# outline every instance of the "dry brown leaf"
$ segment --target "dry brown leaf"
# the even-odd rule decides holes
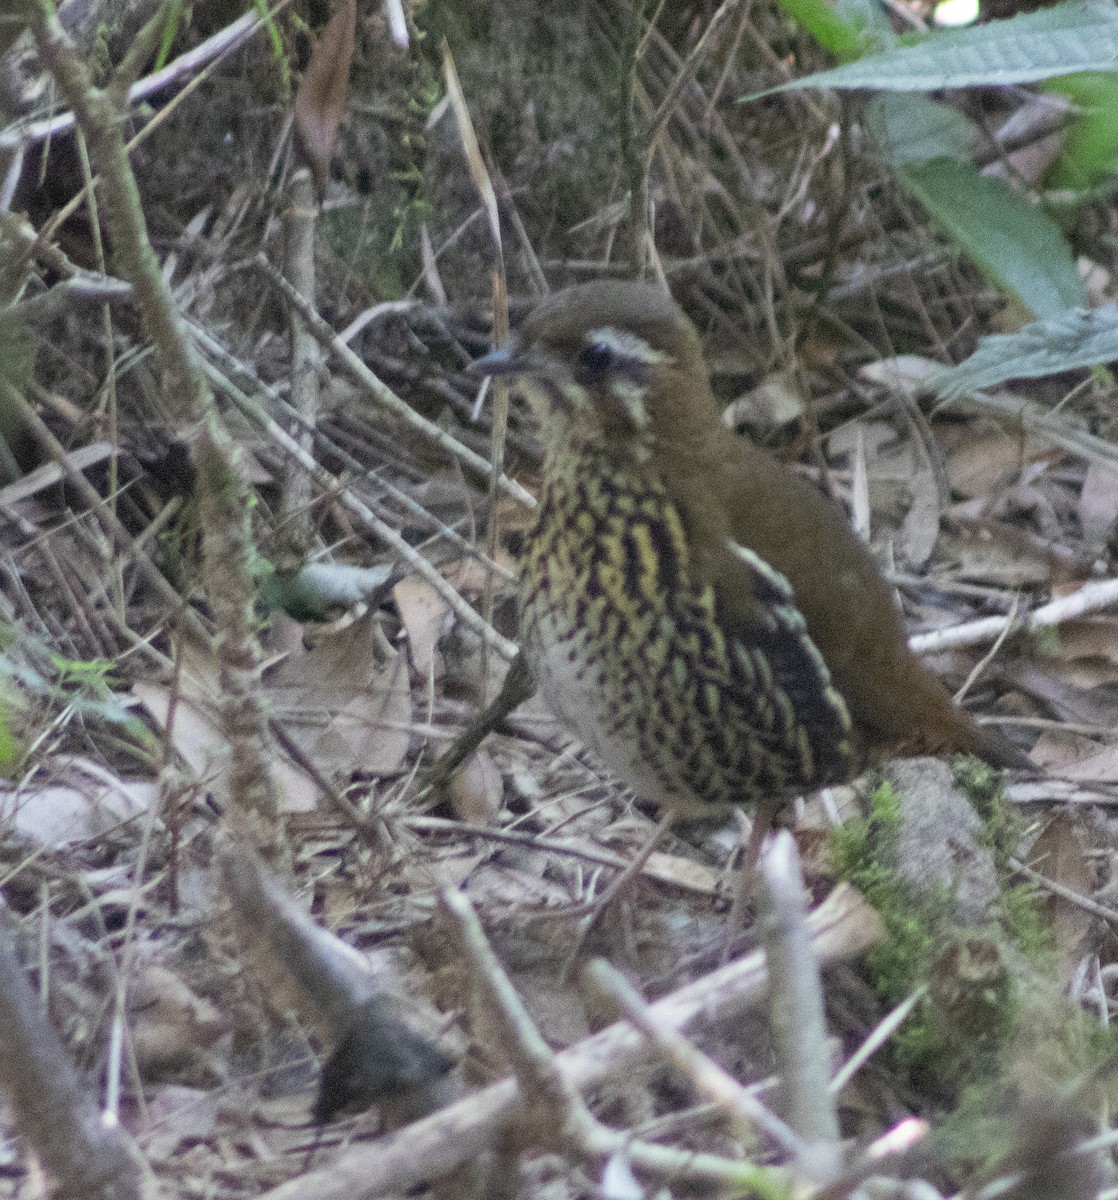
[[[66,774],[66,781],[43,787],[24,788],[0,787],[0,819],[11,823],[16,831],[54,849],[76,842],[98,839],[110,829],[147,811],[156,799],[156,786],[151,782],[118,780],[100,767],[90,771],[83,770],[81,760],[76,760]]]
[[[1051,577],[1051,565],[1041,554],[1030,554],[1008,545],[1000,539],[975,533],[958,534],[946,530],[941,536],[938,543],[939,557],[955,565],[951,573],[954,579],[1003,587],[1019,587],[1048,584]]]
[[[482,911],[512,912],[519,908],[535,909],[568,905],[571,901],[570,892],[559,884],[535,874],[496,862],[490,861],[478,866],[470,875],[465,889],[475,907]]]
[[[172,712],[171,741],[176,751],[187,764],[203,786],[223,797],[228,785],[228,744],[220,724],[220,687],[216,669],[211,656],[186,644],[181,651],[180,692],[173,702],[172,689],[166,685],[139,680],[134,682],[132,690],[159,727],[166,732]],[[312,811],[318,804],[318,789],[311,779],[283,756],[272,762],[273,778],[286,812]]]
[[[1004,669],[1006,681],[1041,699],[1065,721],[1108,727],[1118,727],[1118,701],[1104,688],[1088,689],[1066,679],[1062,664],[1056,662],[1042,666],[1019,660],[1006,663]]]
[[[1064,778],[1087,783],[1112,783],[1118,781],[1118,746],[1110,746],[1064,766],[1060,773]]]
[[[495,247],[500,251],[502,243],[498,206],[494,188],[483,158],[452,56],[448,45],[444,42],[443,49],[444,71],[447,84],[447,92],[455,117],[461,142],[466,156],[469,173],[485,209]]]
[[[290,663],[282,663],[266,680],[275,712],[301,751],[324,773],[342,777],[358,772],[375,775],[397,771],[410,744],[412,711],[406,658],[384,645],[374,614],[370,613],[320,638],[310,652]]]
[[[1061,623],[1058,629],[1058,653],[1062,660],[1099,659],[1118,667],[1118,617],[1106,613],[1096,616],[1074,619]]]
[[[1012,433],[997,430],[982,434],[970,434],[946,456],[947,477],[953,492],[966,498],[989,497],[993,491],[1013,479],[1030,459],[1044,452],[1045,444],[1034,438],[1023,439]]]
[[[642,875],[681,890],[707,896],[718,896],[720,892],[720,874],[693,860],[665,853],[653,852],[642,870]]]
[[[488,753],[483,748],[468,757],[452,775],[446,786],[447,799],[456,817],[461,820],[476,824],[491,825],[496,822],[503,803],[503,776]]]
[[[218,1127],[219,1112],[225,1093],[224,1089],[203,1089],[168,1083],[151,1091],[145,1098],[147,1125],[143,1142],[145,1158],[153,1164],[168,1159],[185,1143],[198,1143],[214,1137]],[[301,1114],[305,1125],[305,1103]]]
[[[1103,546],[1113,536],[1118,520],[1118,472],[1109,464],[1094,460],[1089,462],[1077,505],[1084,541],[1090,546]]]
[[[436,671],[436,646],[445,629],[449,606],[432,586],[417,575],[410,575],[399,581],[393,588],[393,598],[406,631],[412,667],[419,676],[428,681]]]
[[[347,108],[350,69],[354,48],[356,17],[356,0],[341,0],[340,6],[317,41],[299,85],[294,104],[294,122],[297,143],[311,170],[320,199],[325,195],[339,127]]]
[[[1030,751],[1030,758],[1037,768],[1047,773],[1063,776],[1077,765],[1099,752],[1098,742],[1084,735],[1068,732],[1063,726],[1043,731]]]
[[[1097,881],[1095,868],[1087,857],[1088,842],[1074,812],[1066,810],[1056,813],[1033,844],[1026,862],[1033,870],[1078,894],[1089,898],[1095,890]],[[1051,925],[1061,966],[1060,979],[1065,983],[1069,983],[1082,956],[1087,951],[1094,924],[1094,917],[1073,902],[1054,896],[1048,896],[1045,906]]]
[[[149,964],[143,967],[129,990],[130,1029],[132,1048],[141,1074],[146,1078],[152,1078],[195,1062],[200,1052],[213,1045],[225,1032],[226,1024],[218,1010],[208,1001],[198,996],[172,971],[160,965]]]
[[[900,544],[904,559],[914,568],[921,568],[928,562],[934,550],[940,531],[940,499],[934,471],[927,459],[921,458],[908,480],[912,503],[901,525]]]
[[[444,576],[455,589],[464,595],[479,594],[485,590],[491,572],[485,563],[471,555],[448,561],[441,569]],[[515,573],[517,564],[508,554],[502,551],[498,555],[496,562]],[[501,528],[507,530],[509,527],[504,520],[504,512],[502,512]]]

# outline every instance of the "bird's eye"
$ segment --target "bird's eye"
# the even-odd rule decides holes
[[[579,353],[577,361],[580,372],[584,375],[592,378],[602,376],[608,369],[613,361],[615,352],[613,346],[603,340],[594,340],[585,345]]]

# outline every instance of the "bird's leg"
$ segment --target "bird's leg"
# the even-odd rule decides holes
[[[743,847],[741,863],[737,871],[736,885],[729,915],[729,924],[732,934],[740,930],[744,923],[745,913],[751,899],[758,864],[765,839],[772,830],[780,805],[769,801],[763,801],[755,807],[751,828]]]
[[[674,823],[674,813],[669,809],[658,823],[648,841],[602,893],[592,900],[556,911],[556,915],[568,918],[588,917],[575,940],[574,946],[563,972],[563,977],[567,978],[581,951],[582,947],[604,914],[632,885]],[[550,911],[538,915],[545,917],[551,916]]]
[[[434,790],[441,790],[448,782],[455,769],[478,748],[488,734],[499,727],[511,712],[535,693],[536,683],[524,653],[520,651],[511,662],[500,691],[496,697],[474,720],[471,724],[434,763],[429,778],[429,785]]]
[[[582,935],[584,939],[608,907],[624,893],[647,864],[652,854],[672,827],[674,820],[674,814],[670,809],[660,820],[649,839],[633,859],[598,897],[579,907],[583,913],[589,915],[590,919]]]

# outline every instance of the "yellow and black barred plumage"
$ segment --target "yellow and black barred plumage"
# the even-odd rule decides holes
[[[477,364],[490,373],[515,374],[541,421],[546,456],[540,508],[525,548],[521,627],[524,653],[548,699],[573,732],[646,799],[691,814],[734,803],[762,803],[768,810],[803,790],[851,778],[871,757],[969,750],[998,765],[1024,765],[1024,756],[957,707],[934,675],[910,652],[892,592],[839,508],[805,481],[725,428],[709,386],[697,332],[670,298],[652,286],[614,282],[573,287],[543,300],[507,346]]]
[[[854,755],[848,711],[807,631],[786,581],[746,550],[739,549],[742,579],[758,598],[756,623],[727,628],[721,621],[715,587],[696,576],[679,512],[648,465],[617,473],[586,453],[578,457],[551,455],[535,529],[529,537],[523,570],[522,631],[524,648],[545,696],[577,736],[646,798],[685,812],[701,812],[760,794],[783,796],[850,777]]]

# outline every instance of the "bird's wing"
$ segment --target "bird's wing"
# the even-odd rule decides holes
[[[727,641],[727,654],[735,668],[735,686],[743,692],[753,688],[763,700],[760,712],[768,717],[774,734],[803,756],[808,747],[802,786],[821,785],[849,778],[854,772],[857,755],[847,706],[834,685],[822,655],[810,636],[788,580],[749,549],[729,539],[726,553],[719,560],[714,581],[716,612]]]

